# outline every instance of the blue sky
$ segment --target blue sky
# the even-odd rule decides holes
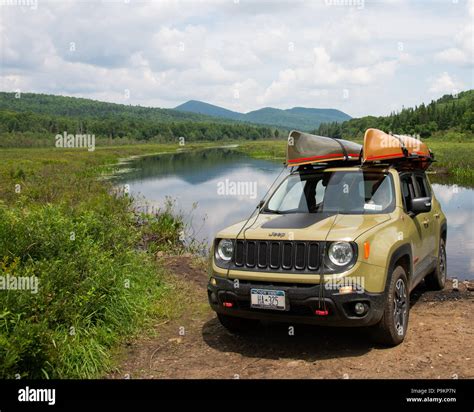
[[[2,91],[36,92],[76,96],[120,103],[164,107],[172,107],[191,99],[202,100],[234,110],[245,112],[266,106],[285,108],[297,106],[338,108],[353,116],[380,115],[434,99],[443,95],[473,88],[473,40],[474,0],[377,0],[294,0],[290,1],[224,0],[137,1],[133,0],[76,1],[0,0],[0,86]]]

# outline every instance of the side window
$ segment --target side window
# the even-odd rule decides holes
[[[421,197],[430,197],[431,195],[429,188],[429,187],[426,176],[421,174],[416,174],[415,177],[418,189],[418,196]]]
[[[315,194],[316,204],[320,204],[323,200],[324,198],[325,189],[327,189],[323,185],[322,179],[320,179],[317,184],[316,187]]]
[[[411,199],[415,197],[416,197],[411,174],[406,174],[401,177],[401,182],[402,194],[405,210],[408,211],[411,205]]]

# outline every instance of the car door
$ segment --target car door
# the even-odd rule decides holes
[[[420,256],[420,263],[419,268],[424,271],[429,270],[432,266],[436,258],[437,251],[436,244],[436,222],[434,216],[433,207],[430,212],[418,214],[416,217],[421,226],[422,232],[423,253],[424,257],[423,261]],[[413,174],[415,185],[415,189],[417,197],[429,197],[431,200],[431,204],[433,205],[433,196],[425,173],[420,171]]]
[[[424,253],[422,222],[418,217],[411,214],[410,210],[411,200],[417,196],[415,180],[414,180],[412,172],[407,172],[400,174],[400,178],[404,210],[406,214],[405,221],[407,221],[406,233],[403,235],[409,239],[412,246],[412,253],[414,273],[416,275],[420,260],[425,256],[425,251]],[[414,286],[417,282],[416,276],[410,280]]]

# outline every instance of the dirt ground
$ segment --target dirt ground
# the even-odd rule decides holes
[[[246,336],[237,336],[226,331],[219,323],[214,313],[209,309],[205,309],[207,300],[206,288],[207,278],[203,269],[195,266],[191,258],[166,259],[166,265],[170,271],[194,285],[192,289],[202,310],[196,310],[195,305],[191,305],[180,319],[157,325],[157,336],[152,338],[142,338],[129,342],[123,347],[119,356],[119,366],[110,378],[256,378],[474,378],[474,331],[473,294],[460,282],[458,291],[453,291],[451,280],[443,292],[426,291],[421,284],[411,295],[411,309],[408,333],[404,343],[392,349],[372,344],[367,331],[354,328],[327,328],[295,325],[295,336],[288,335],[288,324],[268,324]]]

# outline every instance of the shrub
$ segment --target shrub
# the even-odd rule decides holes
[[[97,196],[93,208],[86,208],[85,204],[73,210],[62,204],[30,205],[26,207],[19,205],[9,208],[0,208],[0,260],[0,276],[35,276],[39,283],[37,294],[27,290],[0,290],[0,378],[19,376],[31,378],[87,378],[96,377],[110,366],[109,348],[123,337],[133,332],[153,306],[153,302],[163,291],[154,264],[148,255],[135,249],[141,234],[129,209],[127,199],[118,199],[107,196]],[[167,215],[164,219],[172,221],[172,217]]]

